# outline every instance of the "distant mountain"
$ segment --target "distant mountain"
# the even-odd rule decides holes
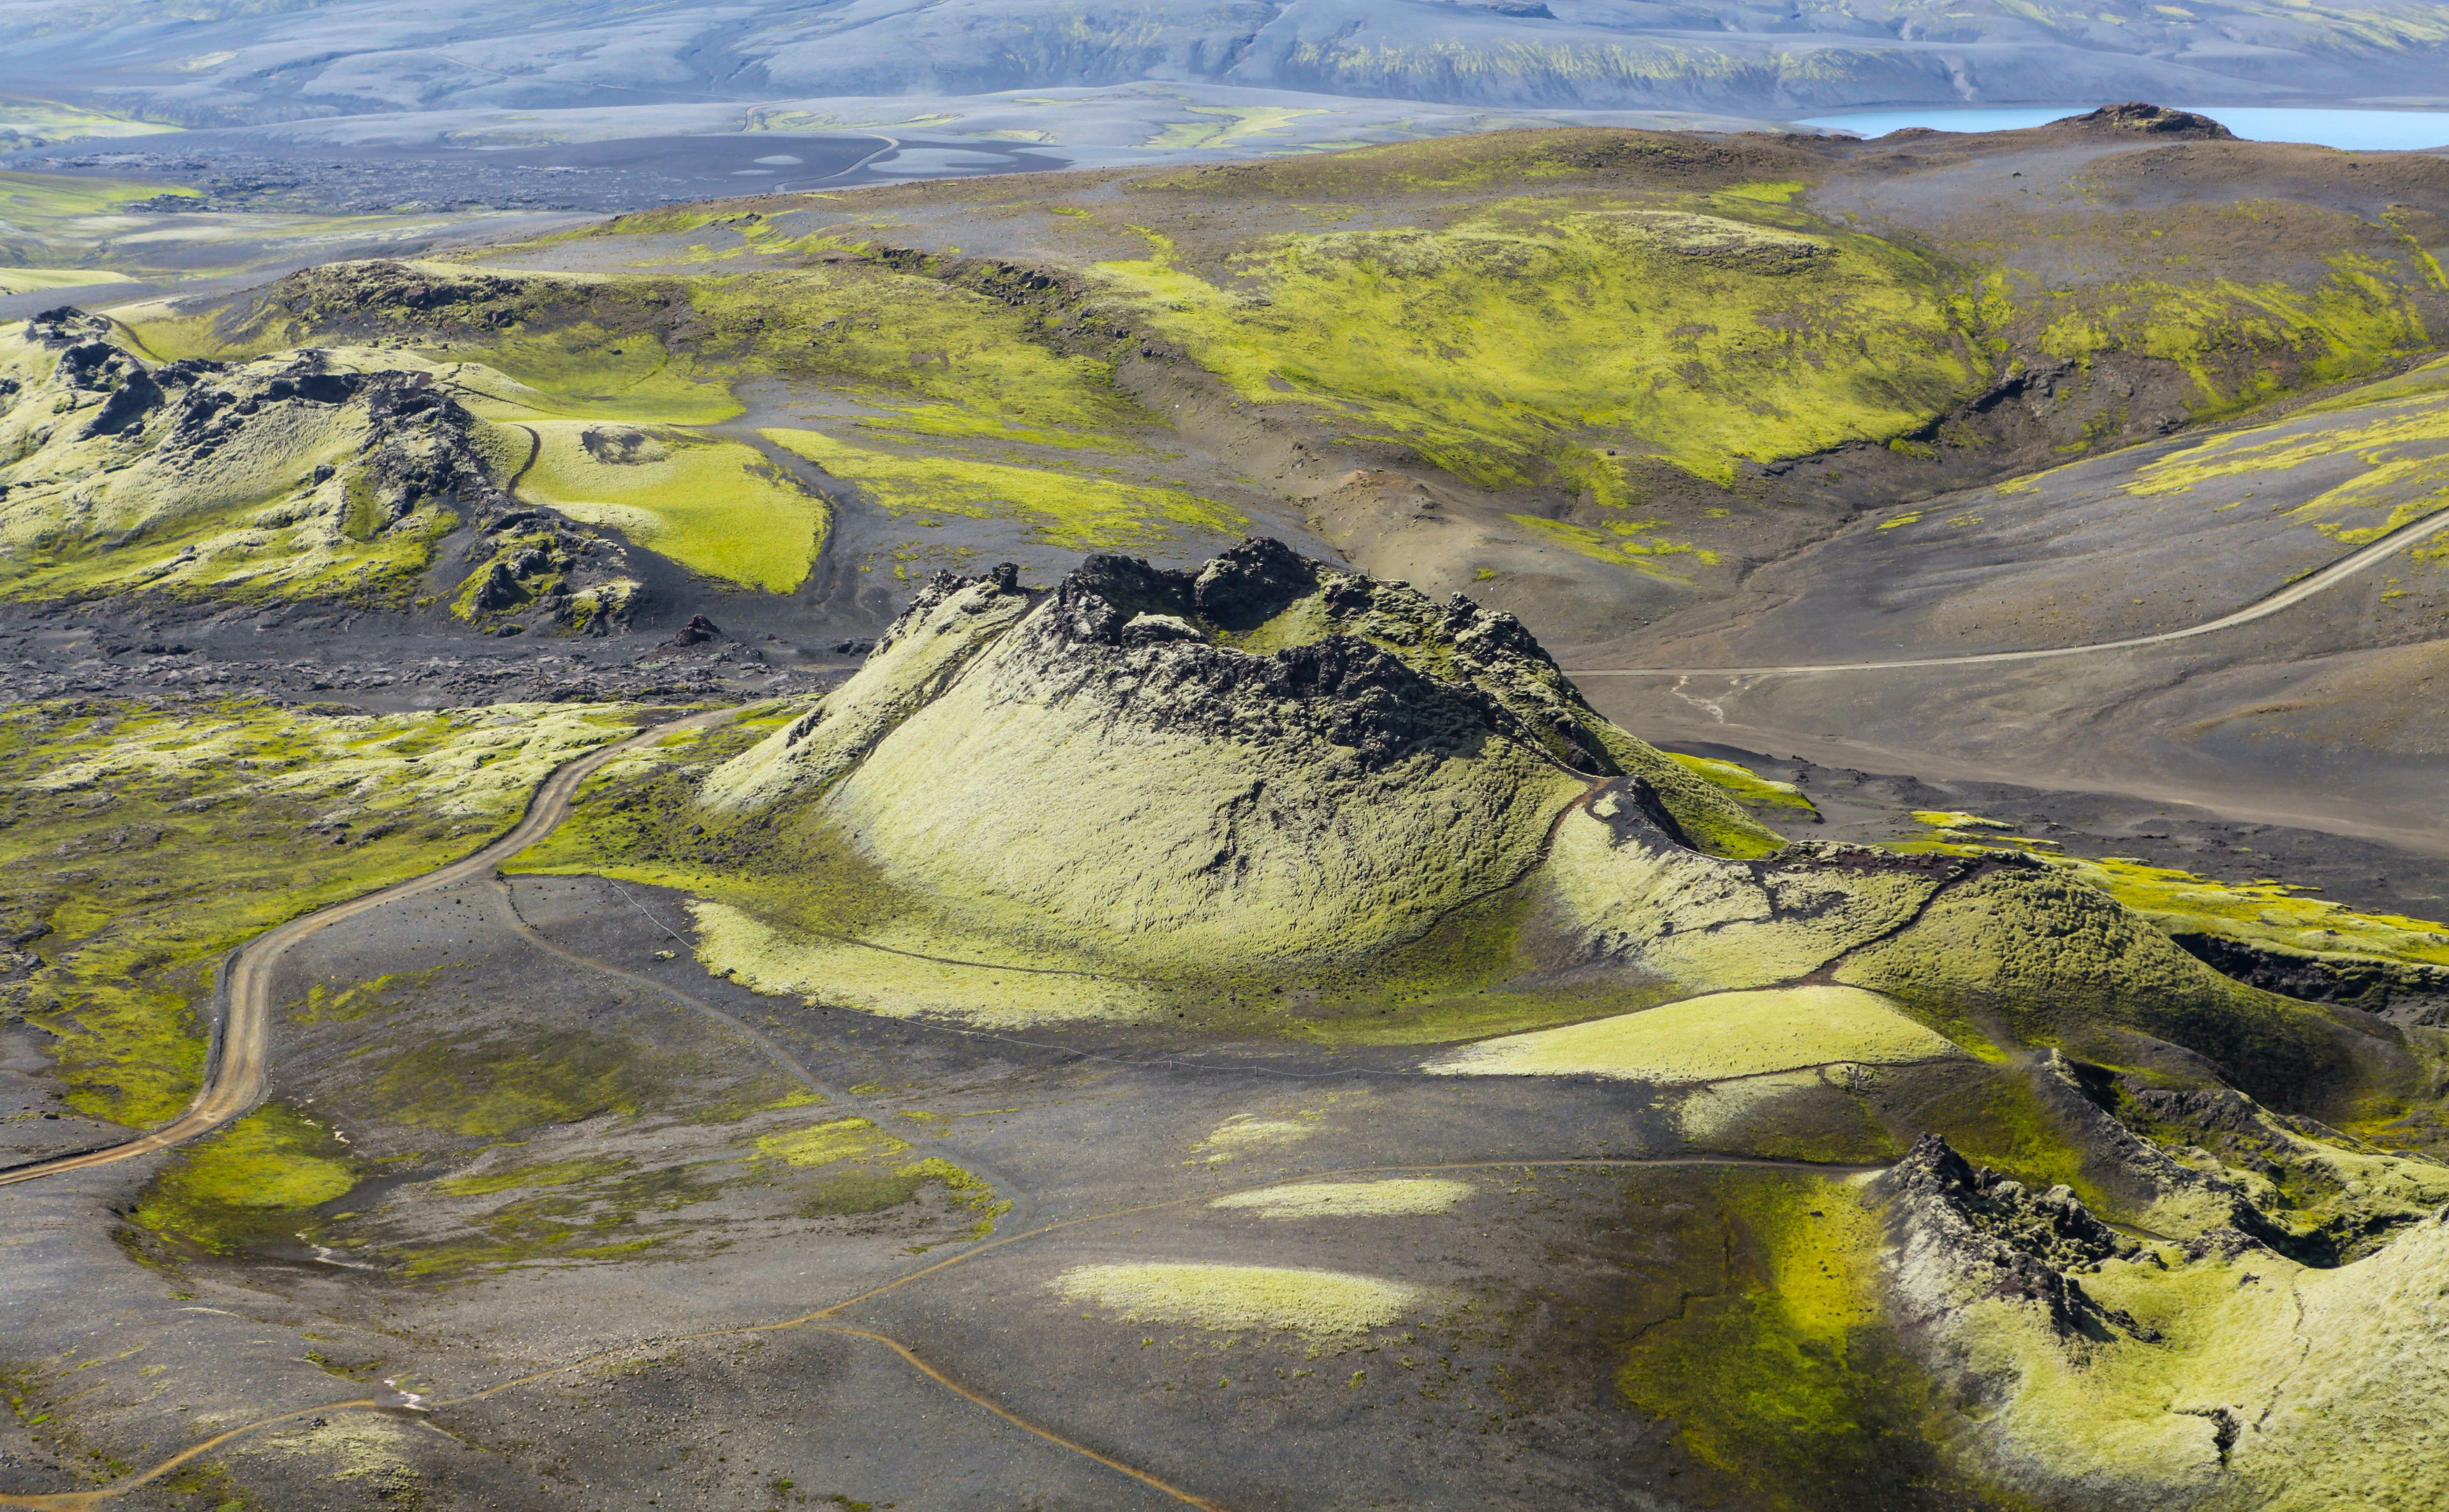
[[[71,95],[190,124],[228,124],[372,112],[492,107],[540,108],[841,95],[956,94],[1158,80],[1514,107],[1717,109],[1773,114],[1875,104],[2035,103],[2128,98],[2224,105],[2449,98],[2449,10],[2426,0],[2382,0],[2351,7],[2050,0],[1741,0],[1710,6],[1664,0],[440,0],[409,8],[386,0],[0,0],[1,89]]]

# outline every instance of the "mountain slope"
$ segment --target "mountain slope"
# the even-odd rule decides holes
[[[1718,8],[1602,0],[1456,6],[1415,0],[1244,0],[1224,6],[1177,0],[1067,5],[894,0],[839,9],[767,3],[715,11],[671,3],[618,7],[572,0],[477,7],[459,0],[408,13],[374,3],[183,6],[175,18],[138,24],[90,0],[9,0],[0,18],[18,40],[11,77],[76,89],[187,124],[482,106],[540,107],[836,95],[957,94],[1157,79],[1430,101],[1504,105],[1802,110],[1859,104],[2045,102],[2146,96],[2227,104],[2437,92],[2443,28],[2433,7],[2408,3],[2361,7],[2352,16],[2253,3],[2163,7],[1983,4],[1942,10],[1910,0]]]

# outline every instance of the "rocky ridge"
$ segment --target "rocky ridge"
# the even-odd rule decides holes
[[[250,362],[148,361],[106,318],[65,306],[28,320],[7,354],[0,399],[0,535],[17,554],[16,592],[75,603],[150,595],[255,601],[269,595],[396,608],[443,597],[458,617],[489,627],[522,612],[539,625],[600,633],[626,625],[638,591],[623,548],[605,535],[513,501],[485,426],[427,372],[356,367],[317,347],[285,352]]]
[[[2148,1341],[2156,1336],[2125,1313],[2102,1307],[2085,1292],[2077,1275],[2112,1258],[2131,1257],[2138,1248],[2103,1224],[2062,1184],[2036,1193],[1991,1169],[1973,1166],[1936,1135],[1924,1135],[1906,1157],[1879,1177],[1873,1191],[1890,1204],[1891,1273],[1907,1328],[1953,1317],[1973,1298],[1993,1297],[2034,1305],[2058,1334],[2103,1338],[2112,1330]]]
[[[1728,799],[1597,716],[1514,616],[1482,609],[1458,593],[1441,606],[1407,585],[1332,569],[1263,538],[1232,548],[1196,571],[1159,569],[1136,559],[1093,555],[1045,595],[1021,588],[1010,565],[981,579],[938,573],[877,645],[866,682],[897,708],[998,640],[1005,665],[1029,668],[1030,697],[1051,706],[1091,703],[1111,718],[1175,737],[1262,745],[1317,743],[1370,777],[1423,757],[1469,755],[1496,740],[1583,778],[1640,775],[1676,823],[1701,839],[1757,855],[1780,843]],[[815,772],[785,770],[816,759],[826,774],[840,768],[800,747],[827,720],[859,722],[860,686],[808,716],[709,782],[709,797],[724,807],[769,801],[783,786],[804,794]],[[927,671],[900,670],[905,657],[930,656]]]

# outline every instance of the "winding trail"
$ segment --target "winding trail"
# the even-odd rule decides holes
[[[2107,641],[2049,648],[1909,659],[1807,664],[1715,667],[1704,666],[1599,668],[1566,668],[1568,677],[1737,677],[1870,671],[2019,662],[2163,644],[2229,629],[2273,615],[2375,565],[2398,550],[2449,528],[2449,509],[2444,509],[2391,532],[2228,615],[2180,629]]]
[[[811,192],[815,186],[842,179],[864,168],[878,158],[900,150],[903,143],[898,139],[885,133],[857,133],[880,142],[882,145],[863,156],[846,167],[806,181],[802,187],[793,188],[790,180],[779,182],[766,192],[775,195]]]
[[[675,731],[724,722],[738,715],[737,709],[723,708],[645,727],[633,737],[596,749],[559,767],[537,788],[521,821],[497,839],[455,863],[280,925],[241,946],[226,959],[222,975],[227,1006],[215,1030],[204,1083],[185,1112],[169,1123],[125,1141],[0,1170],[0,1186],[139,1158],[205,1134],[250,1111],[264,1094],[274,981],[279,963],[290,949],[327,928],[399,900],[490,874],[494,867],[543,839],[567,817],[573,794],[586,778],[618,756],[651,744]]]

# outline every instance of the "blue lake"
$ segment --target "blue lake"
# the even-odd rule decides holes
[[[2189,105],[2182,107],[2211,118],[2247,140],[2300,142],[2350,150],[2408,150],[2449,146],[2449,110],[2334,109]],[[1798,124],[1846,129],[1869,138],[1910,126],[1969,132],[2024,129],[2088,111],[2090,105],[2055,107],[1927,107],[1832,114],[1802,119]]]

